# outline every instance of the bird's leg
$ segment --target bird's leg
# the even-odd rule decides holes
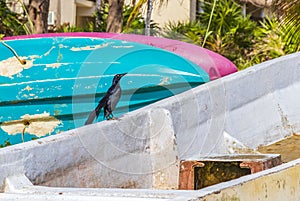
[[[116,120],[117,118],[116,119],[112,113],[108,116],[107,120]]]
[[[111,120],[111,114],[107,115],[109,116],[105,116],[106,120]]]

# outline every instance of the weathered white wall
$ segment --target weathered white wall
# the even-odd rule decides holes
[[[176,137],[177,135],[178,148],[181,159],[194,158],[211,154],[223,154],[227,152],[227,147],[225,147],[224,131],[237,140],[249,147],[254,149],[261,145],[265,145],[281,139],[294,133],[300,133],[300,104],[299,100],[300,84],[300,53],[296,53],[291,55],[286,56],[254,66],[245,70],[211,82],[189,91],[169,99],[165,100],[148,107],[159,107],[170,111],[173,121]]]
[[[168,111],[161,109],[153,109],[140,112],[134,115],[129,115],[117,121],[106,121],[99,124],[95,124],[39,140],[4,148],[0,150],[0,181],[1,185],[6,177],[17,174],[24,174],[35,184],[50,186],[81,187],[106,187],[133,188],[176,189],[178,178],[178,155],[171,117]]]
[[[201,200],[205,201],[228,200],[246,200],[244,201],[261,200],[277,201],[288,200],[299,200],[300,184],[300,159],[273,168],[226,182],[215,185],[196,191],[174,190],[160,190],[138,189],[129,189],[77,188],[50,188],[42,186],[35,186],[23,175],[17,175],[9,177],[5,180],[5,184],[4,193],[0,193],[0,198],[7,201],[10,200],[22,200],[26,199],[35,200],[62,200],[66,201],[71,200],[128,200],[132,201],[139,200]]]

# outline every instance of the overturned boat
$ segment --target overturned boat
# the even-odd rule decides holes
[[[56,36],[58,37],[44,37],[13,40],[6,40],[5,44],[11,47],[11,50],[4,45],[0,46],[0,66],[1,118],[0,143],[13,144],[76,128],[82,126],[88,115],[106,92],[110,86],[114,75],[120,73],[128,73],[121,81],[122,91],[122,97],[114,114],[118,116],[162,99],[182,92],[209,81],[209,76],[202,68],[187,59],[165,50],[142,44],[108,38],[70,37]]]
[[[203,70],[209,74],[211,80],[213,80],[237,72],[237,67],[229,60],[221,55],[202,47],[188,43],[176,40],[160,37],[149,36],[132,34],[126,34],[94,32],[71,32],[69,33],[57,33],[41,34],[27,35],[7,37],[4,39],[10,40],[30,38],[51,37],[78,37],[101,38],[107,38],[112,39],[139,43],[163,49],[172,52],[185,58],[193,62],[203,69]]]

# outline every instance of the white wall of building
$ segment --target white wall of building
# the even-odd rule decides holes
[[[76,26],[81,24],[84,20],[83,18],[89,17],[93,16],[93,15],[95,11],[95,3],[90,1],[84,0],[51,0],[50,2],[49,11],[54,13],[55,17],[54,16],[57,27],[58,26],[65,23],[69,23],[72,26]]]
[[[160,24],[158,25],[164,26],[166,23],[171,22],[183,21],[187,22],[194,18],[193,12],[191,12],[191,10],[196,7],[193,5],[194,1],[186,0],[171,0],[170,2],[169,0],[167,5],[163,5],[160,9],[158,5],[159,4],[156,4],[152,14],[152,18],[155,22]]]
[[[169,22],[185,21],[189,21],[195,19],[196,0],[169,0],[168,3],[163,4],[160,8],[158,1],[157,0],[155,4],[154,5],[152,16],[153,21],[157,23],[162,27],[168,23]],[[130,5],[131,1],[132,0],[125,0],[126,4]],[[144,16],[146,16],[146,9],[144,9],[143,12]]]

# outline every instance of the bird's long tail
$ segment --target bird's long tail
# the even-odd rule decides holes
[[[96,116],[96,112],[94,109],[90,114],[88,118],[85,123],[85,125],[87,125],[93,123],[94,120]]]
[[[85,125],[92,124],[95,118],[98,118],[99,114],[101,110],[104,105],[104,101],[101,100],[95,109],[95,110],[92,111],[89,116],[85,123]]]

